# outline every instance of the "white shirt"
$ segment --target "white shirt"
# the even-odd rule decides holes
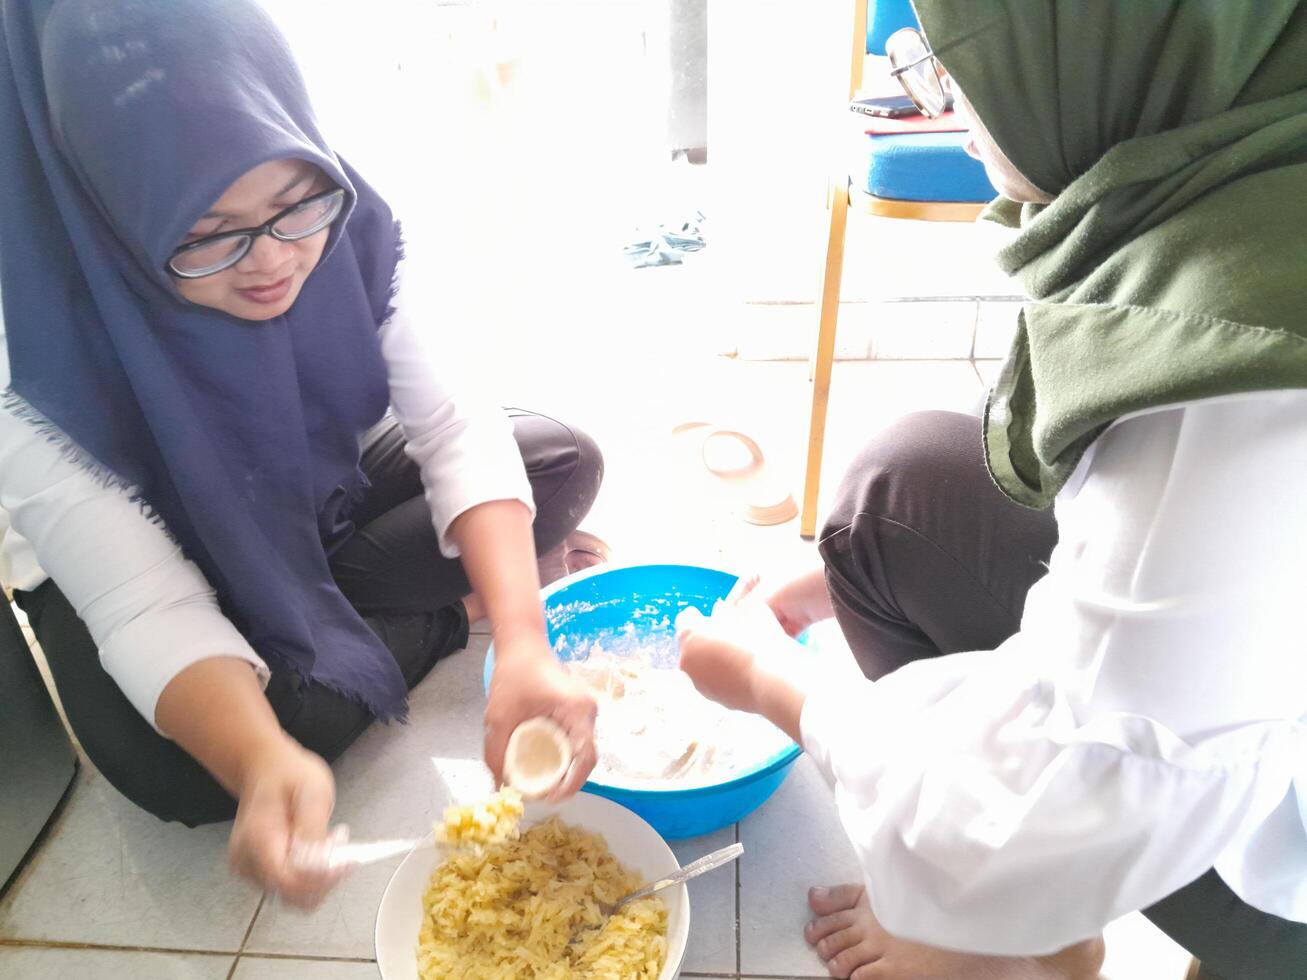
[[[1167,896],[1212,868],[1248,904],[1284,918],[1307,922],[1307,399],[1307,391],[1282,391],[1191,403],[1122,420],[1102,435],[1056,502],[1059,537],[1047,575],[1030,590],[1019,632],[994,651],[962,653],[913,663],[875,682],[829,687],[808,698],[801,721],[805,745],[834,787],[841,819],[860,857],[874,910],[889,932],[930,944],[992,954],[1043,954],[1099,934],[1108,921]]]
[[[219,609],[214,592],[197,566],[185,559],[162,527],[148,520],[124,490],[104,487],[90,473],[64,458],[58,446],[9,411],[0,413],[0,577],[9,587],[30,590],[53,576],[95,640],[103,667],[152,726],[158,697],[175,675],[207,656],[231,656],[248,661],[266,685],[269,669]],[[406,438],[408,455],[417,463],[442,553],[451,558],[459,554],[447,531],[454,519],[476,504],[499,499],[519,499],[534,513],[533,498],[509,418],[497,406],[482,404],[436,380],[431,361],[401,297],[394,315],[379,333],[388,374],[392,411]],[[0,331],[0,388],[9,384],[7,349]],[[12,527],[3,531],[5,515]]]

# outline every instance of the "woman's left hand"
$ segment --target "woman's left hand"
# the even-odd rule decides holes
[[[593,736],[598,703],[581,682],[570,676],[562,666],[542,633],[530,631],[514,637],[496,638],[496,663],[489,690],[489,700],[485,715],[485,760],[498,782],[502,781],[504,755],[509,738],[518,724],[535,717],[548,717],[568,734],[574,757],[568,772],[548,797],[549,802],[557,802],[575,794],[587,779],[597,760]]]

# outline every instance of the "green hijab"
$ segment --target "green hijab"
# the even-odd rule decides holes
[[[984,215],[1021,231],[998,255],[1001,267],[1020,278],[1033,300],[1023,308],[1011,351],[989,397],[984,427],[986,458],[994,481],[1012,500],[1035,509],[1049,506],[1091,443],[1114,419],[1146,408],[1241,392],[1307,387],[1307,0],[914,0],[928,40],[1017,171],[1056,199],[1042,206],[998,199]]]

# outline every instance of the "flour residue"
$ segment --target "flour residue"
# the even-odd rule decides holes
[[[587,684],[598,700],[596,741],[599,757],[593,778],[606,784],[648,789],[686,788],[724,782],[785,748],[790,740],[762,717],[726,709],[702,696],[677,665],[679,656],[670,618],[665,611],[652,606],[638,611],[638,620],[578,641],[561,637],[555,645],[569,671]]]

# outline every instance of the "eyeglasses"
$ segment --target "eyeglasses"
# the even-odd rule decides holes
[[[933,120],[952,107],[952,98],[946,90],[942,79],[943,71],[923,35],[914,28],[902,28],[891,35],[886,42],[886,49],[892,69],[890,74],[898,79],[906,93],[923,115]]]
[[[174,276],[185,279],[202,278],[222,271],[241,261],[250,250],[258,237],[266,234],[280,241],[293,242],[309,237],[326,228],[341,214],[345,199],[345,189],[337,187],[311,196],[275,215],[261,226],[211,235],[181,246],[173,252],[167,263],[167,270]]]

